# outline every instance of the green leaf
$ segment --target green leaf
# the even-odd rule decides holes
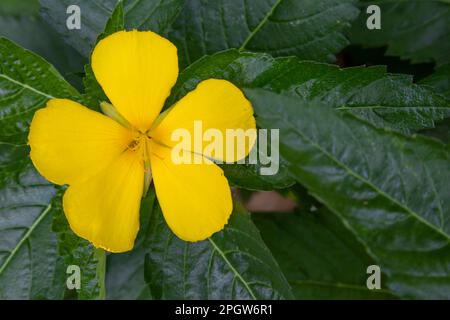
[[[5,248],[6,252],[17,252],[22,254],[16,256],[17,264],[28,265],[26,252],[32,248],[27,245],[30,241],[51,241],[46,239],[54,239],[53,247],[47,249],[48,255],[42,257],[43,261],[53,261],[57,258],[56,249],[63,255],[65,264],[78,264],[82,270],[82,286],[80,298],[92,297],[89,292],[95,292],[96,283],[95,274],[96,262],[91,256],[93,252],[92,248],[86,249],[87,243],[75,236],[69,229],[62,210],[60,195],[55,194],[54,188],[42,182],[35,182],[28,187],[27,181],[21,182],[22,177],[30,171],[29,147],[27,145],[28,128],[35,111],[44,106],[48,99],[55,97],[76,100],[82,99],[77,91],[64,80],[53,67],[40,57],[16,45],[10,41],[2,38],[0,43],[0,190],[5,190],[1,203],[6,204],[0,215],[0,219],[5,219],[10,224],[16,227],[16,239],[26,232],[23,228],[29,228],[30,235],[22,242],[5,242],[11,247]],[[9,186],[13,183],[27,187],[26,195],[16,199],[16,194],[21,195],[17,186],[17,192],[12,192]],[[33,286],[32,281],[38,281],[33,277],[27,276],[20,280],[24,282],[20,289]],[[65,275],[61,284],[49,282],[43,288],[53,285],[58,286],[65,285]],[[33,234],[45,226],[47,235]],[[32,197],[35,192],[36,204],[28,202],[27,197]],[[51,231],[51,226],[59,233],[57,246],[56,237]],[[94,268],[94,278],[90,277],[88,268]],[[33,227],[35,222],[42,223],[42,227]],[[45,188],[53,190],[51,194],[44,193]],[[21,211],[16,212],[16,207],[24,211],[23,216]],[[25,214],[31,216],[23,221]],[[34,206],[41,207],[39,212]],[[52,216],[55,220],[52,226]],[[33,254],[38,249],[33,248]],[[42,210],[43,206],[49,210]]]
[[[143,246],[136,244],[133,250],[126,253],[108,255],[107,266],[107,280],[106,284],[107,298],[114,300],[134,300],[139,299],[141,300],[152,299],[152,295],[149,287],[146,283],[144,277],[144,265],[146,250]]]
[[[256,1],[240,0],[191,0],[186,2],[185,6],[173,26],[173,30],[168,37],[179,47],[181,67],[185,67],[205,55],[232,48],[269,53],[276,56],[296,55],[302,58],[323,61],[335,61],[335,55],[349,43],[342,33],[357,16],[359,11],[355,6],[356,1],[352,0],[260,0]]]
[[[186,0],[141,0],[137,1],[125,0],[125,10],[126,14],[125,19],[127,28],[134,28],[140,30],[151,30],[162,35],[166,35],[170,29],[172,24],[180,12]]]
[[[152,213],[146,240],[147,252],[145,267],[145,277],[155,298],[172,299],[288,299],[293,297],[290,288],[270,252],[261,239],[258,231],[251,221],[250,216],[240,208],[236,208],[224,230],[204,241],[193,243],[180,241],[168,228],[157,204]]]
[[[65,269],[62,261],[57,254],[57,240],[55,234],[51,233],[52,218],[60,209],[53,206],[52,201],[56,191],[52,185],[41,178],[30,165],[20,173],[17,181],[12,179],[0,186],[0,299],[63,299],[65,284]]]
[[[110,35],[114,33],[125,29],[125,14],[124,10],[123,1],[118,1],[117,4],[108,20],[103,31],[97,38],[95,44],[96,44],[103,39]]]
[[[82,70],[85,59],[74,49],[64,43],[57,33],[38,15],[38,0],[34,2],[36,9],[30,10],[34,7],[30,1],[11,1],[13,6],[10,10],[0,10],[0,37],[5,37],[15,42],[21,46],[39,55],[54,66],[73,84],[79,87],[81,83],[81,78],[77,73]]]
[[[290,173],[308,189],[311,194],[340,216],[343,222],[365,245],[371,257],[380,265],[382,270],[389,278],[388,287],[398,295],[405,298],[450,298],[450,292],[450,199],[448,195],[450,179],[449,161],[450,151],[448,147],[434,140],[419,136],[410,137],[376,128],[347,113],[341,113],[317,103],[306,103],[294,98],[258,89],[250,89],[245,92],[251,100],[258,116],[259,125],[268,128],[281,128],[280,153],[289,164]]]
[[[61,189],[53,201],[53,207],[57,209],[53,222],[52,227],[53,232],[58,236],[58,255],[62,257],[66,266],[75,265],[80,268],[81,279],[81,288],[77,292],[77,297],[80,299],[96,299],[100,294],[100,288],[97,276],[97,266],[98,260],[95,254],[95,248],[86,240],[80,238],[74,234],[69,225],[65,216],[62,206],[62,197],[63,191]]]
[[[351,42],[355,44],[359,44],[368,47],[379,47],[388,46],[386,54],[392,56],[398,56],[404,59],[409,59],[414,63],[430,62],[434,61],[441,64],[450,62],[450,55],[448,54],[450,50],[450,3],[447,1],[435,1],[411,0],[407,1],[399,0],[380,0],[376,1],[364,0],[361,3],[361,15],[355,22],[350,30],[349,35]],[[381,10],[381,30],[369,30],[366,25],[366,21],[370,15],[365,13],[367,6],[374,4],[379,6]]]
[[[43,18],[59,33],[63,36],[67,43],[80,52],[84,57],[88,57],[92,50],[98,35],[103,32],[106,23],[117,3],[118,0],[40,0]],[[125,7],[126,23],[126,29],[151,30],[160,34],[165,34],[172,23],[180,11],[183,4],[183,0],[124,0]],[[69,30],[66,25],[66,21],[69,16],[66,11],[70,5],[76,5],[80,7],[81,13],[81,29]]]
[[[28,127],[34,113],[38,109],[44,106],[47,100],[52,97],[68,98],[70,97],[77,98],[78,92],[64,80],[53,67],[40,57],[4,38],[0,38],[0,155],[0,187],[7,181],[23,170],[27,164],[29,150],[27,144]]]
[[[367,267],[376,263],[366,254],[365,249],[334,214],[326,210],[322,209],[314,212],[299,211],[295,214],[286,214],[282,213],[264,214],[260,213],[252,215],[252,219],[260,231],[263,239],[275,257],[289,282],[297,299],[388,299],[396,297],[387,290],[367,290],[366,282],[368,277]]]

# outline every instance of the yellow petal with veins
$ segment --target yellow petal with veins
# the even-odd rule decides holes
[[[135,128],[144,132],[149,129],[153,121],[160,112],[167,97],[178,76],[178,59],[176,47],[169,41],[153,32],[147,31],[143,32],[134,30],[135,31],[120,31],[109,36],[100,41],[94,49],[92,56],[92,67],[96,78],[108,97],[119,113],[131,123]]]
[[[210,79],[200,83],[197,88],[189,93],[168,111],[162,114],[160,119],[157,119],[157,125],[151,130],[150,135],[156,140],[168,146],[176,146],[178,141],[172,138],[172,134],[178,129],[184,129],[188,131],[191,137],[190,150],[207,156],[211,158],[228,162],[234,162],[246,157],[256,141],[256,125],[252,107],[239,88],[226,80]],[[208,138],[199,137],[202,141],[199,150],[195,150],[195,141],[198,137],[199,130],[195,129],[195,123],[200,121],[202,134],[211,129],[222,136],[222,145],[213,154],[204,152],[207,145],[218,143],[218,139],[212,135]],[[235,132],[239,134],[236,138],[230,135],[227,139],[227,129],[242,129]],[[239,139],[242,143],[241,147],[237,148]],[[234,153],[227,152],[227,147]]]
[[[112,252],[124,252],[132,249],[139,227],[139,211],[144,181],[144,169],[141,151],[126,150],[107,167],[102,170],[96,175],[85,181],[71,185],[64,194],[63,203],[64,211],[71,228],[77,235],[90,241],[96,246]]]
[[[175,164],[171,158],[171,149],[151,142],[149,153],[150,153],[152,173],[157,196],[165,219],[171,230],[181,239],[187,241],[200,241],[223,229],[229,218],[232,211],[232,201],[230,188],[221,168],[202,156],[193,154],[193,158],[201,158],[206,163],[200,164]]]
[[[28,138],[31,149],[30,155],[34,165],[46,179],[57,184],[70,184],[89,177],[108,165],[124,151],[132,140],[132,132],[124,128],[111,119],[97,112],[91,110],[73,101],[65,99],[50,99],[45,107],[36,112],[32,121]]]

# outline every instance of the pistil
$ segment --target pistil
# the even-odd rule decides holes
[[[149,145],[151,138],[145,134],[138,131],[134,131],[135,138],[128,144],[128,149],[134,151],[141,153],[144,164],[144,187],[143,198],[147,193],[151,183],[152,179],[151,167],[150,162],[150,158],[148,152]]]

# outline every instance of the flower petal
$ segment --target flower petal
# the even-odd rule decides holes
[[[160,112],[167,97],[178,76],[178,60],[176,47],[169,41],[153,32],[148,31],[142,32],[134,30],[117,32],[100,41],[95,48],[92,55],[92,66],[95,76],[113,105],[115,106],[119,113],[138,129],[144,132],[149,129],[153,121]]]
[[[150,149],[151,166],[157,197],[167,224],[178,237],[186,241],[198,241],[203,240],[222,229],[227,222],[232,211],[232,205],[231,192],[227,181],[221,169],[210,161],[200,155],[193,154],[193,158],[201,158],[206,162],[202,164],[175,164],[171,159],[171,149],[152,143]]]
[[[189,131],[191,135],[190,151],[194,151],[215,159],[228,162],[234,162],[246,157],[256,141],[256,125],[252,107],[239,88],[226,80],[210,79],[200,83],[197,88],[188,94],[169,110],[161,115],[162,119],[157,119],[158,123],[151,132],[151,136],[156,140],[170,147],[177,145],[177,141],[172,141],[172,135],[175,130],[180,129],[185,129]],[[219,148],[215,153],[205,153],[205,147],[211,143],[204,140],[201,146],[201,150],[194,150],[195,141],[195,121],[201,121],[202,131],[204,132],[209,129],[217,129],[222,135],[223,147]],[[226,139],[226,129],[243,129],[242,134],[245,130],[253,129],[253,133],[248,136],[243,136],[245,143],[241,149],[234,147],[234,154],[227,153],[227,145],[238,140]]]
[[[139,215],[140,201],[142,196],[144,179],[144,170],[142,157],[139,152],[127,150],[109,165],[96,175],[85,181],[71,185],[64,194],[63,203],[64,211],[71,228],[77,235],[90,241],[96,246],[112,252],[124,252],[132,249],[139,227]]]
[[[93,111],[75,102],[65,99],[50,99],[45,107],[36,112],[32,121],[28,138],[31,149],[31,158],[35,166],[44,177],[57,184],[70,184],[87,178],[112,162],[119,154],[123,152],[132,140],[132,132],[124,128],[111,119],[99,113]]]

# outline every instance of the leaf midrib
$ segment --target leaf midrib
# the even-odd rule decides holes
[[[41,91],[26,84],[18,81],[4,74],[0,74],[0,78],[3,78],[13,83],[31,91],[37,94],[45,97],[49,99],[53,99],[54,97]]]
[[[217,251],[222,258],[232,271],[234,273],[235,277],[239,279],[254,300],[258,300],[255,294],[248,283],[247,283],[241,275],[234,267],[225,255],[223,251],[219,248],[212,238],[208,238],[208,239],[211,244],[212,245],[214,250]]]
[[[16,246],[15,247],[6,260],[0,269],[0,277],[4,271],[9,264],[22,246],[28,239],[34,231],[35,229],[49,213],[52,207],[52,206],[51,202],[43,211],[40,215],[33,223],[28,229],[27,231]]]
[[[273,14],[276,9],[283,1],[284,0],[277,0],[277,1],[271,8],[256,27],[255,28],[247,37],[239,48],[238,51],[243,51],[248,44],[252,39],[261,29],[267,22],[268,20]]]

